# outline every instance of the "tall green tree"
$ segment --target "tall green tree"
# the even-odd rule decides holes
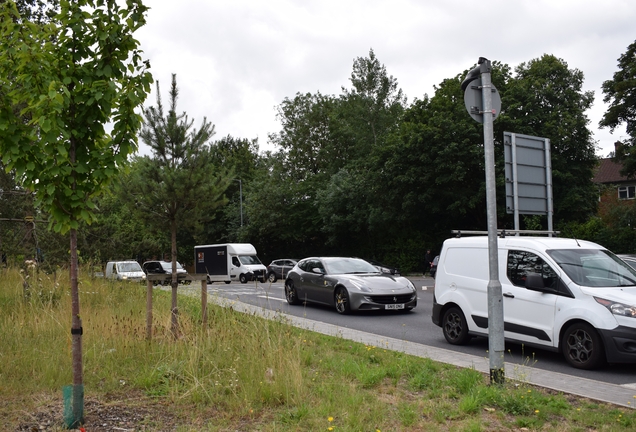
[[[583,91],[584,73],[577,69],[570,69],[565,61],[547,53],[540,58],[520,64],[515,70],[515,75],[502,93],[502,118],[494,121],[496,139],[501,139],[504,131],[550,138],[552,169],[554,212],[555,225],[572,220],[586,221],[595,211],[597,202],[597,191],[591,181],[597,162],[595,154],[595,144],[586,113],[591,107],[594,99],[593,91]]]
[[[604,82],[602,86],[605,102],[610,104],[599,123],[600,127],[609,127],[612,132],[620,125],[626,125],[626,131],[630,138],[622,143],[620,150],[615,155],[623,165],[622,174],[631,177],[636,177],[636,41],[627,47],[626,52],[621,55],[618,60],[619,71],[615,72],[612,79]]]
[[[209,141],[214,134],[214,126],[204,118],[199,129],[193,128],[194,119],[190,120],[186,114],[177,112],[178,89],[175,74],[173,74],[169,95],[171,99],[166,113],[162,103],[159,82],[157,82],[157,105],[143,110],[144,120],[140,137],[152,150],[152,156],[137,157],[134,161],[134,168],[125,180],[123,191],[134,211],[158,231],[169,232],[171,241],[172,279],[172,304],[171,323],[173,336],[178,337],[179,333],[177,298],[178,283],[176,273],[177,251],[177,233],[180,226],[198,230],[214,214],[214,209],[226,202],[223,195],[231,180],[231,175],[214,168],[210,151]]]
[[[114,0],[61,1],[60,13],[43,25],[37,24],[20,15],[13,0],[0,3],[0,136],[2,160],[9,170],[14,170],[25,186],[34,191],[38,205],[51,216],[50,226],[55,232],[70,232],[70,260],[72,316],[73,396],[74,423],[80,423],[83,409],[82,330],[80,315],[77,273],[77,230],[81,222],[90,223],[95,220],[94,199],[117,174],[131,152],[136,149],[136,134],[142,119],[134,112],[147,96],[152,78],[148,70],[149,64],[143,61],[133,33],[145,23],[146,7],[138,0],[129,0],[124,8]],[[112,122],[112,133],[107,133],[104,126]]]

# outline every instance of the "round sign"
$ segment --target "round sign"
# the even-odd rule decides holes
[[[464,98],[466,109],[473,119],[480,123],[483,123],[483,102],[481,82],[481,77],[478,77],[467,86],[464,94]],[[501,110],[501,98],[498,91],[492,83],[491,86],[491,104],[493,116],[493,121],[497,118]]]

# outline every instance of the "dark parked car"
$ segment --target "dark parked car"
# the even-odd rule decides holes
[[[399,276],[400,274],[399,269],[395,267],[389,266],[379,262],[375,261],[376,260],[365,259],[366,261],[370,263],[380,271],[383,273]]]
[[[439,260],[439,255],[433,259],[429,272],[431,277],[435,278],[435,276]]]
[[[620,258],[631,267],[635,269],[636,269],[636,255],[632,254],[619,254],[618,257]]]
[[[383,273],[367,261],[357,258],[333,257],[314,257],[301,260],[288,274],[285,285],[285,293],[287,301],[291,306],[305,302],[314,302],[334,306],[338,313],[345,314],[355,310],[412,310],[417,304],[417,293],[414,285],[406,278]]]
[[[166,284],[170,284],[172,280],[172,262],[168,261],[147,261],[143,263],[142,267],[144,271],[147,275],[160,274],[166,275],[165,279],[154,282],[162,285]],[[179,283],[189,283],[189,281],[185,281],[185,277],[187,276],[187,271],[183,268],[179,262],[177,262],[177,278]]]
[[[288,273],[296,264],[298,260],[294,259],[279,259],[271,262],[267,267],[267,280],[272,283],[279,279],[285,279]]]

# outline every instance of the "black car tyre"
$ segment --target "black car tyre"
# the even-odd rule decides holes
[[[285,283],[285,295],[287,302],[291,305],[295,305],[300,304],[300,302],[298,298],[297,292],[293,283],[293,281],[289,280]]]
[[[272,283],[276,282],[277,278],[276,274],[274,272],[270,272],[267,278],[267,280],[271,283]]]
[[[247,278],[245,274],[240,274],[239,279],[240,283],[244,284],[247,283]]]
[[[341,314],[349,314],[351,311],[349,298],[348,291],[343,287],[337,287],[335,294],[335,304],[337,312]]]
[[[572,366],[579,369],[589,370],[598,368],[604,363],[605,359],[604,346],[597,331],[589,324],[582,322],[577,322],[569,326],[562,335],[561,346],[562,352],[567,362]]]
[[[451,307],[444,313],[442,321],[442,327],[444,336],[447,341],[448,342],[453,345],[461,345],[465,344],[469,341],[470,337],[468,333],[468,326],[464,315],[460,308],[456,307]]]
[[[229,284],[232,282],[230,281],[225,281],[224,280],[225,284]]]

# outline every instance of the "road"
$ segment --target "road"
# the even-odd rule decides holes
[[[291,306],[285,301],[283,282],[267,283],[250,282],[246,284],[235,283],[229,284],[217,283],[208,285],[209,295],[216,295],[292,315],[378,335],[488,358],[488,342],[486,338],[473,338],[466,346],[454,346],[447,343],[440,328],[434,325],[431,320],[434,279],[421,277],[408,277],[418,289],[418,305],[412,312],[401,312],[387,311],[356,313],[349,315],[340,315],[332,308],[312,304],[295,306]],[[596,371],[585,371],[572,368],[559,353],[507,343],[505,362],[513,364],[521,364],[535,368],[593,380],[636,388],[636,368],[634,364],[622,365],[610,365]]]

